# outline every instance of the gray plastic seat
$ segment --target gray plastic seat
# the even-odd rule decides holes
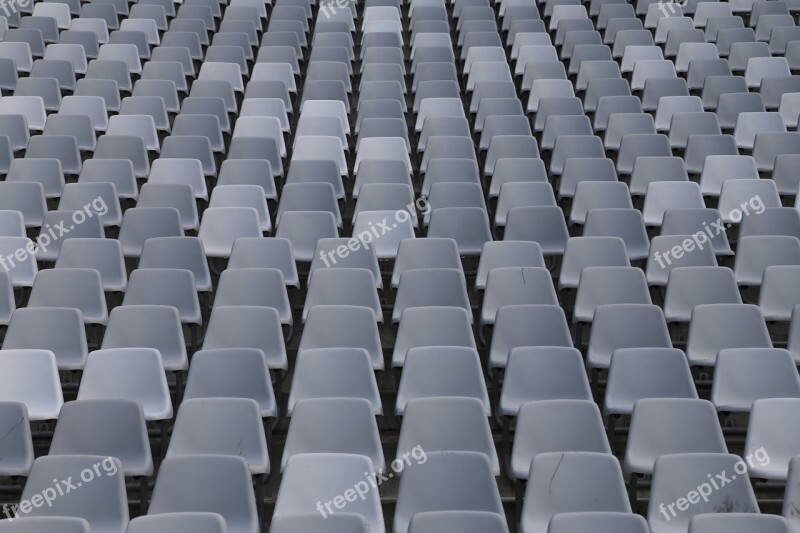
[[[10,432],[4,445],[4,457],[0,465],[0,471],[9,476],[28,476],[34,461],[32,440],[26,405],[22,403],[10,401],[0,403],[0,422],[5,430]],[[5,529],[12,531],[17,529],[10,527],[11,520],[3,521],[0,530]],[[75,525],[77,533],[88,533],[88,525],[83,529],[78,529],[79,523]],[[64,529],[68,531],[67,524],[63,524]]]
[[[756,458],[749,471],[749,475],[753,478],[786,480],[789,474],[790,464],[795,455],[796,441],[792,437],[792,431],[776,433],[775,429],[779,419],[790,420],[795,416],[795,409],[799,400],[795,398],[768,398],[755,401],[750,412],[750,416],[744,453]],[[767,448],[772,452],[767,455]]]
[[[194,281],[194,276],[190,270],[180,269],[158,268],[154,269],[138,269],[132,273],[129,279],[129,285],[122,305],[171,305],[177,308],[182,322],[189,324],[201,324],[202,320],[196,287]]]
[[[562,210],[558,207],[550,206],[535,206],[533,207],[520,207],[514,208],[509,211],[505,227],[504,240],[533,241],[539,243],[544,255],[563,255],[568,238],[568,233]]]
[[[651,304],[650,296],[646,286],[646,280],[644,274],[641,270],[630,267],[588,267],[583,270],[577,291],[573,319],[580,322],[591,322],[598,306],[610,304]]]
[[[471,158],[441,158],[428,161],[428,167],[422,182],[421,195],[428,196],[432,187],[437,183],[449,183],[453,182],[479,184],[480,176],[477,161]],[[369,175],[377,172],[378,165],[387,166],[384,162],[376,162],[369,170]],[[406,183],[407,174],[401,178],[399,169],[396,170],[397,177],[392,179]],[[364,170],[363,164],[356,179],[357,186]],[[370,163],[366,161],[365,165]]]
[[[306,319],[306,326],[300,344],[300,351],[309,349],[335,347],[356,347],[368,349],[374,368],[379,369],[383,368],[383,356],[380,346],[374,312],[369,308],[353,306],[335,305],[323,305],[311,308]],[[355,338],[350,337],[346,339],[342,337],[343,326],[348,325],[360,327],[359,335]]]
[[[177,308],[157,305],[131,305],[117,307],[112,310],[102,344],[103,349],[144,347],[159,351],[164,369],[168,371],[179,371],[188,369],[188,362],[185,343]]]
[[[754,179],[758,179],[758,172],[753,158],[748,156],[739,156],[717,155],[715,156],[707,156],[700,182],[701,191],[704,196],[719,196],[726,181],[740,179],[747,180]]]
[[[740,238],[734,269],[737,284],[748,286],[760,286],[766,268],[771,266],[800,264],[800,247],[796,237],[776,235],[758,235]]]
[[[84,519],[94,531],[113,533],[124,533],[129,520],[125,481],[120,461],[110,456],[86,455],[82,456],[47,456],[38,458],[34,463],[22,494],[22,501],[26,500],[52,487],[52,479],[68,479],[87,468],[93,472],[100,471],[91,477],[92,482],[83,483],[83,489],[70,498],[59,498],[53,501],[51,506],[33,507],[26,517],[72,517]],[[71,531],[65,527],[77,527],[74,522],[60,523],[56,522],[55,526],[64,531]],[[30,524],[36,530],[47,526],[47,520]],[[20,523],[24,528],[24,521],[20,519]]]
[[[461,346],[435,346],[426,348],[418,347],[409,349],[404,362],[395,409],[395,413],[399,416],[403,415],[408,402],[416,398],[425,398],[445,396],[454,396],[475,397],[483,403],[485,413],[489,415],[489,405],[486,387],[480,367],[480,362],[475,349]]]
[[[301,400],[295,404],[280,467],[284,470],[293,456],[312,453],[343,453],[363,455],[369,458],[375,470],[385,468],[384,456],[372,406],[368,400],[363,398],[321,398]]]
[[[778,265],[765,267],[759,298],[759,305],[766,320],[771,321],[780,321],[789,322],[797,299],[794,293],[794,280],[798,274],[797,265]]]
[[[261,224],[258,213],[253,207],[216,207],[205,210],[198,235],[203,244],[208,257],[229,257],[235,240],[241,237],[258,237],[262,236]]]
[[[772,180],[734,180],[723,184],[720,196],[719,207],[724,222],[736,224],[742,220],[743,216],[758,215],[758,210],[773,209],[778,209],[782,206],[776,185]],[[787,226],[788,233],[793,235],[791,218],[787,218]],[[749,206],[755,204],[759,208],[753,213],[749,213]],[[747,225],[751,228],[755,225]],[[774,220],[781,220],[780,217]]]
[[[461,307],[470,312],[470,308],[463,273],[459,269],[425,268],[405,271],[400,277],[392,318],[394,323],[399,323],[404,310],[414,307],[444,306]]]
[[[91,353],[87,360],[78,395],[78,401],[91,400],[125,399],[137,402],[141,407],[144,419],[149,421],[171,419],[173,412],[169,391],[160,354],[157,350],[150,348],[118,348],[98,350]]]
[[[30,139],[30,134],[28,130],[26,118],[24,115],[1,114],[0,117],[0,127],[8,140],[9,147],[11,152],[18,152],[25,149]]]
[[[287,415],[291,417],[295,405],[301,400],[314,398],[362,398],[368,400],[375,414],[383,414],[381,402],[369,354],[364,348],[323,348],[319,349],[306,349],[298,354],[287,407]]]
[[[552,175],[561,175],[566,167],[567,162],[573,158],[605,158],[605,151],[601,139],[593,135],[561,135],[556,139],[551,156],[550,171]]]
[[[20,211],[12,210],[0,210],[0,235],[10,237],[22,237],[26,235],[25,227],[22,214]]]
[[[128,29],[125,30],[118,30],[110,33],[109,38],[109,44],[135,45],[139,59],[151,59],[149,35],[143,31]],[[98,53],[99,56],[99,48]]]
[[[288,239],[292,245],[295,260],[303,262],[309,262],[316,258],[315,250],[319,239],[326,238],[338,238],[338,230],[333,213],[326,211],[292,211],[284,214],[275,234],[276,237]]]
[[[797,211],[792,208],[775,207],[765,208],[759,197],[750,200],[747,205],[740,205],[742,215],[739,238],[755,235],[782,235],[800,237],[800,219],[797,215]],[[732,219],[737,219],[738,215],[731,212]],[[752,208],[752,213],[748,210]]]
[[[563,512],[576,511],[592,511],[631,512],[618,460],[609,454],[590,452],[551,452],[537,455],[531,462],[529,479],[526,489],[522,512],[521,532],[529,533],[545,531],[551,517]]]
[[[564,135],[576,136],[577,135],[592,135],[593,131],[588,117],[581,115],[555,115],[548,118],[543,129],[541,147],[543,151],[553,150],[555,143],[559,136]],[[505,123],[506,117],[490,117],[487,121],[488,125],[491,119],[501,123]],[[530,127],[525,117],[518,117],[526,122],[529,131]],[[521,134],[531,134],[527,131]]]
[[[719,211],[715,209],[669,209],[664,212],[664,216],[661,228],[661,235],[689,235],[701,245],[709,241],[716,256],[732,256],[733,252],[728,241],[727,234],[719,226],[721,217]]]
[[[247,464],[244,458],[216,455],[197,455],[199,456],[173,457],[165,460],[161,467],[148,512],[149,516],[177,512],[213,512],[223,516],[228,532],[235,533],[255,533],[258,529],[258,520],[255,499]],[[220,498],[218,492],[210,490],[214,482],[224,482],[228,488],[224,498]]]
[[[243,305],[268,307],[276,309],[280,316],[281,322],[291,328],[292,320],[290,307],[284,281],[281,273],[278,269],[255,268],[246,268],[244,269],[227,269],[221,275],[214,302],[214,307]]]
[[[595,403],[585,400],[564,399],[529,402],[522,405],[516,417],[517,422],[510,464],[514,480],[527,480],[532,460],[540,454],[555,452],[590,452],[612,454],[599,409]],[[548,432],[537,431],[540,428],[548,428]]]
[[[195,237],[151,237],[144,241],[138,268],[179,268],[193,271],[196,289],[201,292],[209,292],[212,286],[211,279],[203,247],[201,241]]]
[[[526,346],[554,346],[572,348],[572,340],[567,329],[563,312],[555,306],[527,305],[519,306],[513,305],[500,308],[495,319],[495,326],[491,344],[489,364],[490,368],[495,367],[505,367],[510,360],[508,355],[516,348]],[[515,330],[523,321],[527,321],[529,328],[524,330]]]
[[[656,134],[655,124],[652,115],[645,113],[632,113],[622,112],[620,113],[614,113],[610,115],[605,129],[604,146],[606,150],[619,150],[622,139],[625,135],[632,134]]]
[[[145,515],[135,518],[130,522],[126,533],[152,533],[166,529],[170,529],[174,531],[182,531],[181,527],[197,533],[226,533],[227,529],[225,520],[221,514],[206,512],[176,512],[151,515]]]
[[[642,113],[642,104],[639,98],[634,96],[605,96],[600,99],[597,104],[593,124],[595,130],[602,131],[607,130],[609,118],[612,114],[627,113]]]
[[[704,472],[709,469],[714,472],[731,471],[736,463],[742,461],[738,456],[725,454],[692,453],[665,455],[656,460],[652,486],[653,496],[649,505],[647,516],[651,531],[657,533],[674,530],[676,527],[684,530],[695,515],[719,512],[719,505],[724,501],[739,512],[758,513],[758,507],[753,490],[745,476],[741,476],[710,494],[707,501],[699,502],[682,513],[659,512],[659,502],[671,502],[675,500],[686,483],[697,484],[705,482],[705,475],[701,480],[697,470]]]
[[[52,78],[57,80],[59,88],[63,91],[71,91],[75,89],[76,81],[75,71],[72,63],[68,60],[54,59],[37,59],[33,64],[29,76],[32,78]]]
[[[702,90],[701,97],[705,109],[712,110],[716,110],[718,106],[718,102],[721,95],[729,93],[747,93],[748,91],[744,78],[740,76],[708,76],[705,80]]]
[[[213,309],[203,346],[204,349],[251,348],[262,350],[270,368],[285,370],[287,366],[286,354],[278,311],[274,308],[242,305],[238,306],[220,306]]]
[[[127,286],[127,277],[125,269],[121,246],[118,241],[92,238],[72,238],[64,241],[56,259],[56,268],[89,268],[99,270],[101,277],[104,291],[124,291]]]
[[[398,330],[398,338],[392,358],[392,366],[399,367],[404,365],[407,352],[414,347],[421,346],[460,346],[473,348],[476,346],[472,333],[469,316],[464,309],[456,307],[428,307],[426,308],[410,308],[403,313]]]
[[[626,183],[618,182],[597,182],[585,181],[577,184],[570,214],[569,223],[581,225],[585,223],[588,212],[594,209],[606,209],[611,208],[632,209],[631,195]]]
[[[402,273],[408,270],[423,268],[449,268],[461,269],[461,262],[455,241],[451,239],[444,239],[431,238],[427,239],[405,239],[400,242],[392,276],[392,287],[397,289]]]
[[[45,136],[64,136],[73,137],[76,139],[79,150],[83,152],[92,152],[96,145],[96,137],[91,117],[79,115],[65,115],[58,114],[48,117],[43,134]],[[69,167],[74,168],[74,163]],[[61,142],[58,144],[65,144],[67,143]],[[68,153],[72,152],[71,148]]]
[[[718,97],[716,110],[721,128],[726,129],[734,129],[739,113],[746,112],[765,112],[766,110],[760,95],[752,93],[736,92],[722,94]]]
[[[797,153],[797,146],[800,141],[800,136],[795,132],[766,132],[757,135],[752,155],[756,161],[757,168],[761,171],[772,171],[775,166],[775,162],[778,157],[783,154]]]
[[[647,187],[643,210],[643,216],[646,226],[661,226],[665,212],[669,209],[699,209],[706,208],[698,185],[693,182],[679,182],[666,181],[650,183]]]
[[[432,213],[428,230],[428,237],[445,237],[455,239],[458,244],[460,256],[474,256],[479,255],[482,248],[485,243],[492,240],[489,225],[488,217],[485,210],[475,207],[453,207],[437,209]]]
[[[686,149],[690,136],[699,134],[710,135],[718,135],[722,133],[714,113],[692,112],[685,113],[681,112],[673,115],[669,131],[670,145],[676,149]]]
[[[742,302],[733,273],[730,269],[721,267],[697,266],[689,266],[676,268],[670,272],[666,288],[664,308],[664,313],[668,322],[689,322],[695,306],[703,304],[741,304]]]
[[[556,206],[556,200],[550,184],[537,182],[510,182],[503,184],[500,188],[500,193],[497,199],[494,223],[495,227],[504,227],[507,221],[508,214],[510,210],[518,207],[533,206]],[[574,161],[586,161],[577,159]]]
[[[645,80],[642,96],[642,106],[645,111],[653,111],[657,109],[660,99],[664,97],[675,96],[689,96],[689,91],[687,83],[683,78],[669,77],[658,77],[664,74],[656,73],[656,77]]]
[[[42,271],[38,273],[34,282],[28,307],[71,307],[79,309],[82,313],[84,324],[105,324],[108,316],[99,272],[95,270],[74,268]]]
[[[169,208],[177,210],[180,226],[185,230],[198,230],[199,220],[195,198],[191,185],[185,184],[165,184],[145,183],[142,187],[136,208]],[[153,235],[157,236],[180,236],[179,232],[175,231],[166,235]],[[171,215],[161,214],[169,221],[169,225],[173,224]]]
[[[631,89],[634,91],[645,89],[645,82],[651,79],[673,78],[677,77],[675,67],[673,62],[668,60],[643,60],[637,62],[632,73]]]
[[[638,400],[648,398],[678,398],[697,399],[698,397],[686,357],[681,350],[670,348],[631,348],[616,350],[612,356],[604,402],[604,415],[631,415]]]
[[[618,237],[573,237],[568,240],[563,257],[561,269],[559,276],[559,289],[578,287],[581,274],[584,268],[592,266],[630,266],[624,241]]]
[[[230,185],[256,185],[262,188],[266,199],[274,201],[277,200],[277,192],[271,167],[269,161],[260,159],[238,159],[224,161],[220,167],[217,182],[217,186]],[[299,166],[295,164],[292,168]]]
[[[629,208],[604,208],[591,210],[586,214],[583,236],[617,236],[622,238],[626,245],[629,259],[634,260],[643,259],[647,257],[650,245],[641,211]]]
[[[137,136],[115,135],[105,135],[98,138],[93,157],[96,159],[127,159],[133,163],[134,173],[137,178],[145,178],[149,173],[150,167],[145,144],[144,139]]]
[[[321,481],[333,478],[355,482],[364,478],[362,472],[372,468],[369,458],[352,454],[330,453],[312,453],[295,455],[287,462],[278,494],[272,527],[280,522],[294,520],[307,515],[309,509],[314,509],[316,501],[325,501],[330,495]],[[363,529],[372,533],[377,533],[384,530],[383,515],[380,505],[378,490],[368,492],[364,499],[348,507],[348,513],[358,514]],[[338,513],[328,516],[343,516]]]
[[[505,533],[509,530],[504,517],[492,512],[478,511],[430,511],[417,513],[411,518],[408,531],[412,533],[453,532],[475,533],[479,532],[490,533]]]
[[[36,97],[41,98],[47,111],[54,111],[59,108],[61,101],[61,95],[58,80],[54,78],[32,77],[23,78],[17,82],[14,92],[14,97]]]
[[[5,96],[0,104],[0,115],[21,115],[25,116],[29,130],[34,131],[43,131],[46,119],[46,115],[44,102],[42,98],[38,96]]]
[[[26,349],[0,350],[0,364],[4,370],[3,377],[4,386],[1,401],[6,402],[18,402],[25,405],[28,417],[31,421],[57,419],[63,402],[62,394],[58,376],[58,371],[54,354],[46,350]]]
[[[37,182],[42,184],[46,198],[55,198],[59,197],[64,186],[64,178],[61,163],[58,159],[48,159],[41,158],[37,159],[16,159],[11,161],[6,177],[6,181],[13,182]]]
[[[614,532],[621,533],[645,533],[650,532],[645,519],[639,515],[628,513],[600,512],[576,512],[572,513],[560,513],[552,518],[549,527],[549,533],[566,533],[587,528],[592,528],[599,532],[608,533]]]
[[[153,472],[153,465],[145,420],[141,406],[133,400],[112,399],[107,398],[100,400],[85,400],[66,403],[62,409],[49,453],[50,456],[80,455],[99,455],[116,458],[120,462],[124,476],[150,476]]]
[[[744,531],[754,527],[767,532],[784,533],[790,531],[790,526],[787,520],[778,516],[741,513],[733,513],[729,514],[708,514],[696,516],[689,522],[689,533],[711,533],[722,529],[733,532]]]
[[[395,515],[394,530],[403,533],[410,531],[409,524],[420,513],[427,511],[464,510],[488,512],[503,516],[499,494],[495,485],[488,460],[484,455],[474,452],[431,452],[426,459],[427,467],[417,469],[412,463],[402,475],[398,496],[398,508]],[[435,490],[436,498],[422,498],[419,488],[442,482],[457,472],[461,474],[470,473],[465,478],[462,487],[470,486],[471,490],[448,491]]]
[[[597,306],[594,314],[587,355],[587,367],[592,369],[609,367],[614,352],[619,349],[643,347],[666,348],[672,347],[666,322],[663,313],[660,308],[656,306],[633,303],[634,304],[604,304]]]
[[[60,160],[62,170],[65,174],[76,175],[80,173],[81,165],[81,158],[77,139],[75,137],[66,135],[42,135],[32,137],[28,145],[26,153],[26,158],[56,158]]]
[[[200,398],[245,398],[257,401],[262,418],[274,417],[277,413],[277,406],[264,353],[260,349],[246,348],[228,348],[224,349],[204,349],[195,353],[191,363],[185,389],[185,400]]]
[[[654,397],[641,399],[635,403],[631,420],[630,432],[625,453],[624,471],[630,475],[651,475],[656,461],[660,456],[683,453],[718,453],[723,454],[728,452],[714,405],[706,400],[679,398],[658,398]]]
[[[3,269],[10,274],[12,283],[15,288],[26,287],[32,287],[37,271],[36,259],[31,250],[37,250],[26,237],[0,237],[0,252],[3,258]]]
[[[255,476],[269,474],[270,465],[265,434],[258,405],[255,400],[247,398],[196,398],[182,403],[177,415],[166,459],[182,457],[191,457],[211,455],[240,457],[246,461],[250,473]],[[197,436],[197,430],[203,427],[214,427],[221,430],[213,433],[205,433],[203,437]]]
[[[797,374],[793,359],[788,351],[783,349],[763,348],[743,348],[720,349],[717,360],[711,394],[711,400],[719,412],[749,413],[757,400],[768,398],[800,398],[800,378]],[[763,477],[772,478],[768,475]]]
[[[495,267],[489,272],[485,288],[485,293],[481,310],[480,322],[482,326],[496,323],[496,316],[501,308],[507,305],[557,305],[558,301],[551,279],[546,269],[542,267],[503,267],[499,268]]]
[[[103,226],[119,226],[122,220],[121,210],[114,184],[110,183],[70,183],[63,188],[58,209],[64,211],[72,211],[85,213],[90,217],[96,214]],[[73,221],[78,223],[78,215],[73,215]]]
[[[691,364],[695,366],[714,366],[717,355],[721,350],[729,348],[771,348],[772,344],[762,315],[758,307],[754,305],[726,304],[702,304],[694,307],[689,328],[689,335],[687,343],[687,355]]]
[[[706,81],[709,77],[726,77],[733,76],[727,60],[718,58],[713,58],[703,59],[693,59],[688,63],[687,85],[689,89],[693,90],[704,89]],[[715,47],[712,53],[716,53],[717,49]]]
[[[180,218],[180,214],[176,208],[158,207],[137,207],[126,211],[123,217],[119,238],[123,248],[123,252],[126,257],[140,257],[144,242],[147,238],[158,237],[183,236],[183,228]]]
[[[44,42],[40,35],[35,31],[15,30],[6,30],[4,33],[4,39],[6,39],[0,49],[0,57],[13,60],[17,71],[22,72],[29,72],[33,64],[33,52],[35,51],[37,56],[41,57],[44,53]]]

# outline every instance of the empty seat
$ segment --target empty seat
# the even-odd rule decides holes
[[[584,511],[631,512],[618,460],[608,453],[582,452],[550,452],[536,455],[531,462],[529,476],[522,511],[521,531],[528,533],[544,531],[553,516],[563,512]]]
[[[704,304],[695,306],[691,319],[687,349],[687,355],[691,364],[698,366],[714,366],[719,351],[728,348],[771,348],[772,344],[762,315],[758,307],[753,305],[725,304]]]
[[[66,480],[87,469],[95,474],[90,478],[91,482],[83,483],[83,490],[77,492],[70,498],[57,498],[48,506],[33,507],[30,512],[25,514],[29,517],[69,517],[82,518],[96,530],[122,533],[128,525],[128,503],[125,488],[125,480],[120,460],[109,456],[95,455],[46,456],[38,458],[34,463],[22,494],[22,501],[26,501],[48,489],[52,489],[52,479],[61,479]],[[45,526],[45,522],[34,525],[35,529]],[[66,527],[75,526],[67,522]]]
[[[161,467],[150,505],[149,514],[158,516],[164,513],[181,512],[213,512],[222,516],[229,532],[251,533],[258,530],[258,522],[255,498],[247,462],[241,457],[214,455],[199,455],[197,456],[172,457],[165,460]],[[214,483],[224,483],[227,488],[225,498],[220,498],[219,493],[211,489]]]
[[[289,460],[285,468],[277,498],[272,527],[284,520],[289,520],[300,515],[307,515],[309,509],[314,509],[316,502],[320,502],[320,507],[325,511],[324,503],[329,503],[336,493],[321,481],[332,478],[343,480],[350,484],[363,480],[363,472],[372,470],[372,464],[368,457],[351,454],[331,453],[310,453],[296,455]],[[384,530],[383,515],[377,490],[368,491],[363,500],[355,500],[353,505],[348,506],[348,512],[358,515],[361,523],[366,525],[366,531],[377,533]],[[332,512],[329,516],[341,516]]]
[[[703,501],[688,507],[686,511],[672,513],[664,502],[674,502],[682,494],[687,494],[682,489],[685,483],[700,487],[703,482],[710,488],[705,473],[707,469],[713,472],[732,471],[741,460],[736,455],[699,453],[665,455],[656,460],[651,491],[652,493],[647,515],[651,531],[658,533],[671,530],[676,527],[685,528],[693,517],[700,514],[719,512],[719,505],[723,500],[734,506],[738,511],[758,513],[758,506],[751,485],[745,476],[739,476],[717,490],[712,490],[707,502]],[[663,514],[658,508],[664,509]]]
[[[765,398],[798,398],[800,381],[796,372],[792,358],[788,350],[768,348],[732,348],[720,350],[717,360],[711,394],[711,400],[720,412],[749,413],[755,401]]]

